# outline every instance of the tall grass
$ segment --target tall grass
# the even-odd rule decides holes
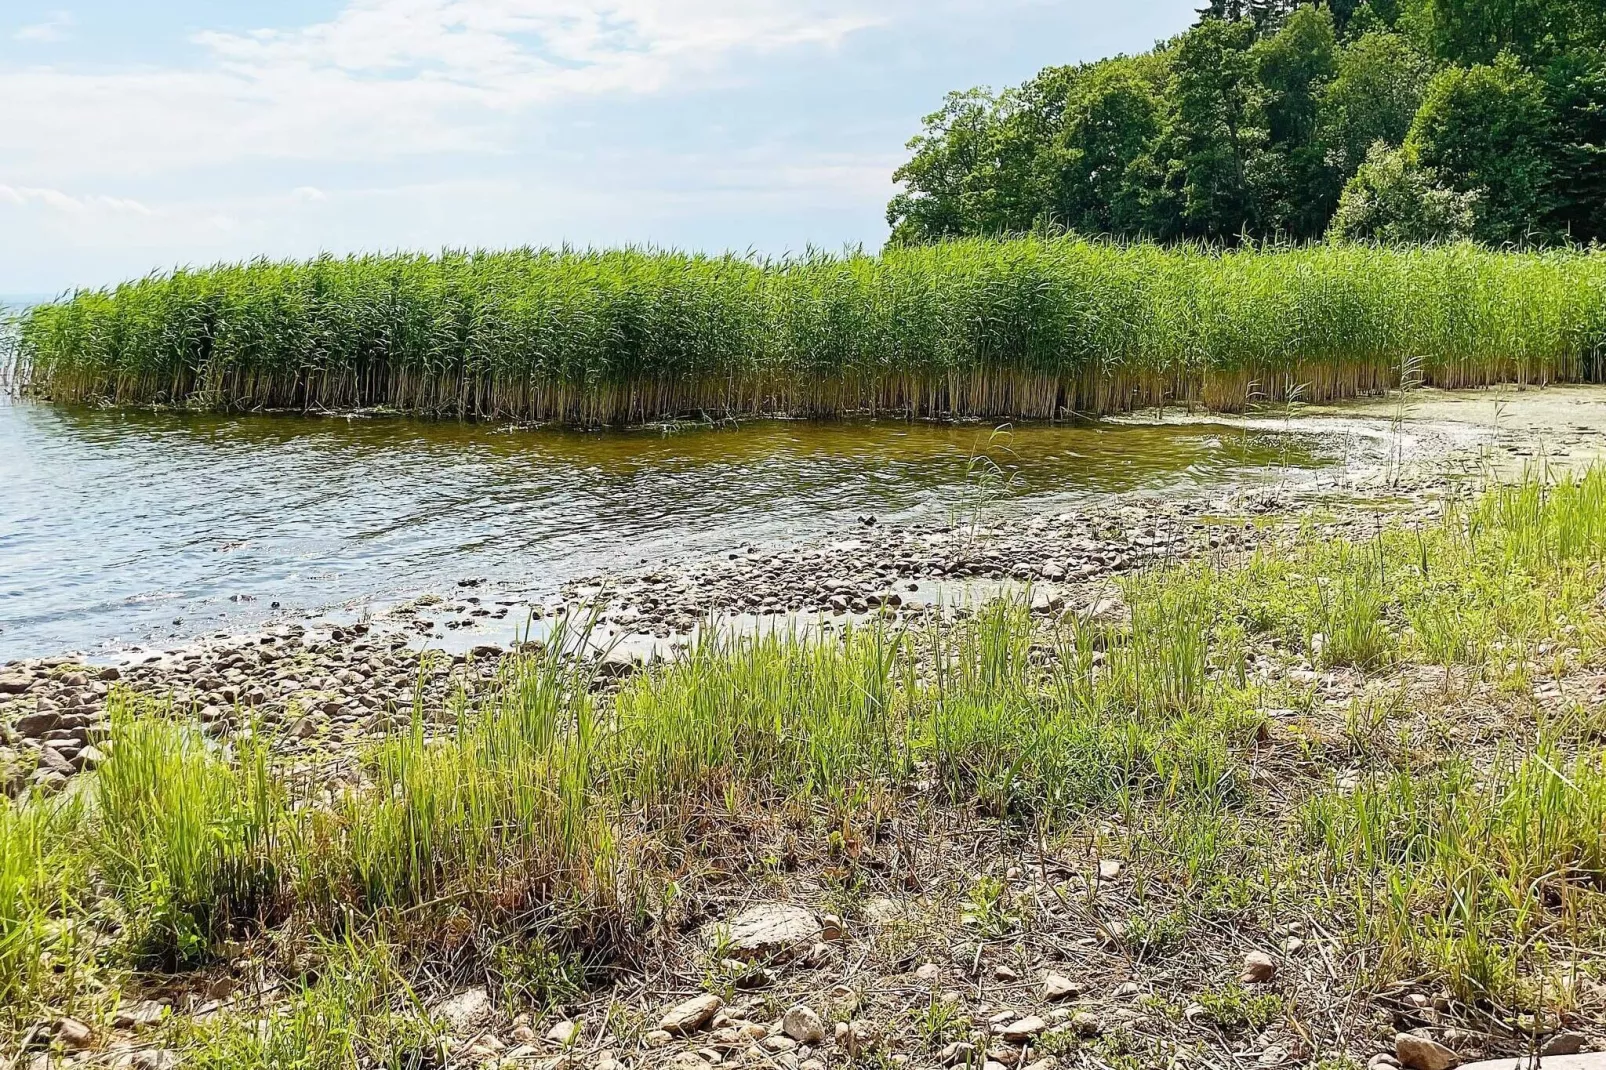
[[[1570,758],[1551,741],[1482,780],[1463,762],[1430,776],[1404,770],[1347,795],[1324,795],[1306,807],[1307,830],[1324,851],[1334,881],[1350,894],[1360,937],[1380,948],[1379,973],[1405,977],[1424,968],[1442,973],[1462,998],[1515,1000],[1521,1006],[1542,1002],[1545,974],[1523,969],[1533,963],[1553,967],[1582,947],[1598,947],[1606,928],[1606,765],[1600,753]]]
[[[230,923],[263,917],[277,888],[281,853],[276,838],[283,829],[287,792],[269,773],[265,746],[254,738],[242,741],[233,760],[213,750],[194,726],[168,718],[119,696],[110,701],[116,742],[98,776],[90,848],[100,880],[127,912],[124,922],[136,958],[165,967],[202,962],[216,940],[227,935]]]
[[[1020,238],[769,261],[642,250],[463,252],[237,264],[174,271],[33,308],[20,322],[15,349],[21,389],[64,401],[102,399],[240,408],[388,406],[423,413],[609,422],[693,412],[832,414],[867,409],[916,414],[1053,417],[1070,410],[1099,413],[1166,401],[1193,401],[1232,410],[1260,397],[1326,400],[1386,388],[1409,366],[1428,384],[1451,386],[1580,379],[1597,371],[1606,339],[1606,255],[1591,252],[1495,253],[1469,245],[1405,250],[1352,246],[1223,250]]]

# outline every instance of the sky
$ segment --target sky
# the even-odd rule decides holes
[[[812,247],[880,246],[888,232],[883,214],[906,143],[949,89],[1017,84],[1045,66],[1143,50],[1188,26],[1199,0],[284,0],[0,0],[0,294],[38,294],[106,284],[181,264],[373,250],[631,243],[782,255]]]

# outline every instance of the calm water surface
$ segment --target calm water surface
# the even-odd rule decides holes
[[[1128,491],[1273,477],[1283,465],[1311,465],[1309,442],[1218,426],[1032,426],[995,441],[987,428],[878,423],[755,422],[738,427],[584,433],[408,421],[206,416],[79,411],[0,401],[0,660],[74,650],[92,653],[253,625],[265,619],[360,607],[452,586],[459,577],[488,577],[497,591],[540,594],[577,575],[821,532],[870,512],[885,520],[945,517],[981,493],[976,456],[986,454],[1015,478],[1010,508]]]

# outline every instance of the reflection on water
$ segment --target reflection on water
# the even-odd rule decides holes
[[[432,590],[468,576],[487,576],[502,588],[540,593],[575,575],[837,527],[866,512],[887,520],[945,517],[978,490],[983,453],[1014,477],[1019,502],[1220,481],[1270,466],[1314,463],[1298,444],[1272,435],[1216,426],[1028,426],[1000,440],[987,428],[885,423],[758,422],[735,427],[585,433],[410,421],[211,416],[82,411],[0,404],[0,660],[242,626],[282,610],[311,610]]]

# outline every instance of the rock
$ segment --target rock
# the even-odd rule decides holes
[[[841,918],[834,914],[823,914],[820,919],[821,926],[820,941],[835,942],[843,939],[844,930]]]
[[[671,1008],[660,1021],[660,1029],[672,1035],[685,1035],[699,1030],[709,1022],[722,1005],[722,1000],[716,995],[708,994],[689,999]]]
[[[1008,1043],[1021,1044],[1045,1031],[1048,1025],[1042,1018],[1032,1015],[1021,1018],[1006,1025],[1000,1029],[999,1036]]]
[[[31,790],[41,796],[48,797],[58,794],[66,788],[69,782],[68,776],[60,771],[52,769],[39,769],[34,773],[31,784]]]
[[[1080,985],[1059,974],[1049,974],[1043,979],[1042,988],[1042,998],[1046,1001],[1057,1001],[1075,997],[1081,993],[1082,989]]]
[[[839,1023],[836,1029],[836,1043],[845,1050],[849,1056],[856,1059],[865,1053],[874,1049],[880,1043],[880,1034],[871,1022],[861,1019],[857,1019],[849,1023]]]
[[[15,723],[15,729],[23,738],[38,739],[59,727],[62,719],[60,714],[54,711],[44,711],[19,717]]]
[[[1460,1059],[1454,1051],[1431,1039],[1417,1034],[1403,1032],[1397,1035],[1395,1043],[1395,1055],[1400,1064],[1413,1070],[1452,1070],[1459,1065]]]
[[[1101,859],[1098,865],[1098,876],[1101,881],[1112,881],[1118,879],[1124,871],[1124,863],[1118,859]]]
[[[68,759],[64,757],[59,749],[50,747],[42,747],[39,751],[39,770],[58,772],[68,776],[75,771]]]
[[[94,1041],[94,1034],[87,1025],[74,1018],[62,1018],[56,1022],[52,1030],[52,1039],[71,1050],[82,1050],[91,1046]]]
[[[120,1005],[113,1017],[113,1025],[121,1029],[129,1029],[137,1032],[156,1024],[160,1021],[168,1009],[166,1005],[154,1000],[143,1000]]]
[[[1097,1036],[1102,1030],[1102,1021],[1096,1013],[1088,1010],[1080,1010],[1073,1014],[1070,1021],[1071,1028],[1079,1035],[1086,1037]]]
[[[1581,1052],[1585,1044],[1585,1037],[1581,1034],[1571,1031],[1562,1031],[1552,1035],[1540,1046],[1540,1055],[1547,1058],[1576,1055]]]
[[[116,682],[122,678],[122,672],[117,666],[106,666],[99,670],[98,677],[102,682]]]
[[[915,972],[917,979],[929,983],[935,983],[941,980],[943,973],[942,968],[936,963],[929,962],[920,966]]]
[[[745,910],[729,922],[728,926],[715,931],[714,940],[722,945],[728,956],[746,961],[790,957],[806,950],[822,938],[824,929],[819,919],[809,909],[789,904],[762,904]]]
[[[58,757],[71,766],[72,761],[86,745],[83,741],[76,737],[47,739],[41,746],[41,759],[46,751],[54,751]]]
[[[878,897],[865,904],[863,911],[866,920],[876,925],[885,925],[900,920],[904,915],[903,908],[893,900],[883,897]]]
[[[16,695],[25,693],[31,688],[33,682],[31,676],[24,674],[8,674],[0,676],[0,695]]]
[[[643,1038],[645,1046],[650,1049],[660,1049],[673,1041],[673,1035],[667,1031],[660,1029],[656,1029],[646,1033]]]
[[[1245,955],[1243,969],[1240,980],[1245,984],[1269,982],[1276,973],[1277,964],[1267,953],[1257,950],[1252,950]]]
[[[573,1043],[579,1034],[581,1027],[579,1022],[572,1020],[565,1020],[557,1023],[547,1032],[546,1040],[564,1047]]]
[[[816,1045],[823,1043],[826,1037],[826,1031],[823,1021],[812,1009],[802,1004],[797,1004],[786,1011],[782,1020],[782,1030],[786,1036],[798,1043]]]
[[[605,679],[619,680],[631,676],[641,668],[641,664],[626,650],[616,647],[607,651],[596,666],[597,675]]]
[[[493,1009],[487,990],[483,986],[460,991],[433,1007],[433,1015],[441,1020],[455,1033],[465,1033],[484,1025],[491,1017]]]
[[[1398,1070],[1400,1063],[1391,1053],[1377,1053],[1371,1057],[1367,1064],[1368,1070]]]
[[[996,980],[1008,983],[1018,981],[1020,975],[1016,970],[1006,964],[1000,964],[993,970],[993,975]]]
[[[974,1063],[977,1049],[974,1044],[966,1042],[953,1042],[944,1047],[938,1054],[938,1060],[941,1065],[948,1066],[967,1066]]]

